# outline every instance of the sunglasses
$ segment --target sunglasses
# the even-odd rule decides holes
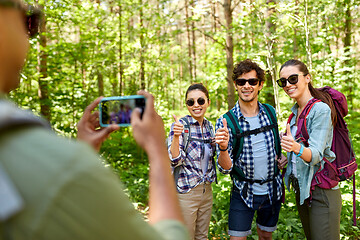
[[[259,79],[255,78],[251,78],[249,79],[236,79],[235,81],[236,85],[240,86],[244,86],[246,83],[247,81],[251,86],[255,86],[259,83]]]
[[[287,79],[285,78],[281,78],[276,81],[281,88],[282,86],[282,88],[286,86],[287,82],[289,82],[291,84],[296,84],[298,81],[298,77],[299,75],[297,74],[294,74],[290,75]],[[303,74],[303,76],[305,76],[308,74]]]
[[[206,101],[204,98],[201,97],[197,99],[197,103],[200,105],[204,105]],[[191,107],[192,106],[195,104],[195,100],[193,99],[188,99],[186,102],[187,105]]]
[[[17,2],[9,0],[0,0],[0,6],[13,8],[22,11],[25,19],[24,20],[25,26],[27,30],[29,37],[31,38],[35,36],[39,33],[39,28],[42,18],[43,14],[42,14],[41,10],[36,7],[29,5],[24,5],[19,2]]]

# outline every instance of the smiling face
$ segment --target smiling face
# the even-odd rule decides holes
[[[296,100],[298,100],[303,96],[305,92],[309,91],[308,86],[309,82],[310,84],[311,78],[309,74],[308,74],[304,76],[304,73],[299,70],[298,66],[294,65],[296,66],[288,66],[283,68],[280,73],[280,78],[284,78],[286,79],[290,76],[296,74],[298,75],[298,82],[294,84],[290,84],[287,80],[286,85],[283,89],[288,96]]]
[[[253,101],[257,102],[259,92],[263,87],[264,82],[262,81],[258,84],[254,86],[250,85],[249,82],[246,82],[246,84],[242,86],[240,86],[235,83],[235,87],[237,91],[239,96],[239,100],[247,103],[249,102],[253,102]],[[257,78],[257,75],[255,70],[250,70],[252,71],[243,74],[238,77],[238,79],[248,79]]]
[[[196,120],[200,122],[201,122],[204,117],[205,114],[208,107],[209,107],[210,101],[206,96],[205,93],[200,90],[196,89],[188,92],[187,98],[186,100],[187,102],[193,100],[194,104],[191,106],[187,105],[188,110],[191,116]],[[205,100],[205,103],[202,105],[198,104],[199,100],[201,104],[201,98]]]

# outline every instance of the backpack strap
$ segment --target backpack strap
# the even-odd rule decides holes
[[[300,114],[297,121],[297,131],[295,137],[296,141],[302,141],[307,148],[309,146],[308,142],[309,136],[306,125],[307,117],[309,114],[312,108],[317,102],[321,102],[322,101],[314,98],[307,103],[307,104],[303,110]]]
[[[32,126],[42,127],[51,130],[50,124],[44,119],[33,114],[30,110],[26,110],[20,109],[13,103],[6,100],[0,100],[0,132],[4,132],[13,129],[25,127],[34,127]]]
[[[277,156],[280,157],[281,153],[281,145],[280,140],[278,127],[276,115],[275,109],[272,106],[268,104],[263,104],[263,106],[267,115],[270,119],[273,133],[274,137],[275,144],[275,148]]]
[[[238,159],[242,151],[244,140],[242,136],[241,135],[243,131],[242,130],[234,113],[232,110],[231,110],[222,116],[227,120],[228,128],[229,126],[231,130],[233,135],[234,136],[232,146],[233,144],[233,152],[232,150],[233,155],[233,159]]]

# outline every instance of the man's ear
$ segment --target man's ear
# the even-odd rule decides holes
[[[259,84],[259,91],[262,90],[262,89],[264,85],[264,81],[260,81]]]

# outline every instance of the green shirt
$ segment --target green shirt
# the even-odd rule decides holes
[[[23,210],[5,222],[0,222],[0,239],[49,239],[53,240],[60,239],[84,239],[89,240],[94,239],[98,240],[107,239],[151,240],[172,239],[187,239],[187,234],[185,228],[180,222],[173,220],[168,220],[157,223],[154,227],[150,226],[135,209],[123,191],[122,185],[110,169],[105,168],[94,151],[87,145],[63,138],[48,130],[40,127],[27,127],[29,128],[16,129],[0,134],[0,162],[19,192],[25,203]]]

